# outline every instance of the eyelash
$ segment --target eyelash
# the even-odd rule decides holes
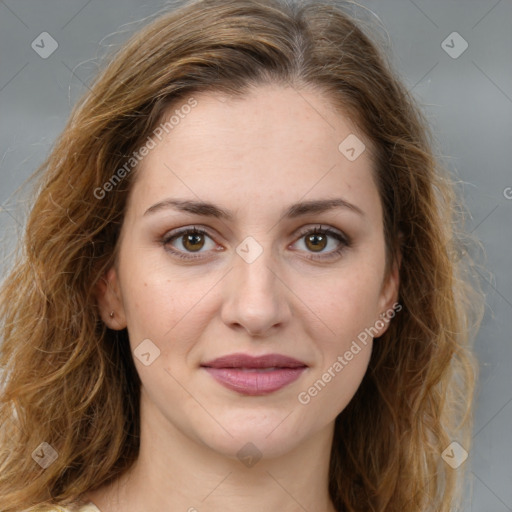
[[[327,235],[335,239],[340,242],[340,247],[328,253],[328,256],[307,256],[308,259],[319,261],[332,259],[339,255],[352,245],[349,237],[345,236],[338,232],[328,228],[322,228],[322,226],[317,226],[312,229],[310,228],[301,232],[297,240],[299,240],[308,235],[320,234],[319,233]],[[186,228],[174,233],[169,234],[164,236],[160,241],[166,250],[181,259],[189,261],[202,258],[199,253],[195,256],[185,256],[183,252],[178,250],[173,249],[166,247],[170,242],[186,235],[204,235],[212,238],[206,230],[194,227],[192,228]]]

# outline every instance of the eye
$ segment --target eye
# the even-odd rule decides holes
[[[340,254],[347,248],[351,246],[351,242],[349,238],[342,233],[326,227],[326,228],[321,226],[301,232],[299,241],[304,241],[304,245],[307,250],[314,253],[312,256],[307,256],[308,258],[317,260],[334,258]],[[329,244],[329,238],[335,239],[338,243],[334,243],[334,248],[331,250],[322,252]],[[323,253],[319,256],[314,255]]]
[[[167,250],[180,258],[191,260],[202,256],[191,256],[185,254],[189,252],[194,253],[200,252],[203,247],[205,247],[205,243],[204,238],[206,237],[213,241],[206,231],[195,227],[193,229],[187,228],[174,233],[169,234],[162,239],[162,243]],[[181,246],[177,250],[167,247],[175,240],[177,240]],[[213,243],[213,247],[215,247],[216,243]]]
[[[315,260],[334,258],[351,245],[350,239],[342,233],[326,227],[318,226],[312,229],[310,228],[301,232],[299,241],[304,240],[304,245],[307,252],[311,252],[314,254],[306,257]],[[210,239],[211,243],[210,250],[218,250],[216,244],[208,233],[204,230],[194,226],[193,228],[185,228],[178,231],[169,233],[160,240],[166,250],[179,258],[186,260],[193,260],[202,257],[200,253],[206,251],[200,251],[204,248],[208,249],[205,238]],[[338,244],[334,244],[334,248],[329,251],[323,251],[329,244],[329,239],[337,240]]]

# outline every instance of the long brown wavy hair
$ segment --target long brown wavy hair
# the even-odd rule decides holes
[[[138,458],[140,381],[132,359],[126,330],[109,330],[101,320],[94,291],[103,273],[114,263],[127,197],[137,169],[127,173],[111,192],[99,196],[98,192],[144,142],[171,107],[198,91],[219,91],[241,98],[251,85],[276,84],[296,88],[311,87],[330,98],[333,108],[351,118],[375,147],[375,176],[382,202],[388,265],[401,253],[399,301],[403,308],[374,347],[368,370],[356,395],[336,419],[330,465],[329,492],[337,511],[409,512],[453,510],[464,465],[455,471],[440,456],[454,439],[469,451],[473,393],[477,371],[471,345],[482,316],[481,293],[474,277],[475,258],[461,248],[467,246],[464,225],[466,213],[454,180],[436,155],[437,144],[426,119],[378,44],[352,13],[353,3],[270,0],[198,0],[160,13],[128,41],[106,65],[76,107],[46,161],[36,172],[37,188],[16,257],[2,286],[0,300],[0,391],[0,511],[13,512],[37,505],[37,510],[51,510],[51,504],[69,505],[87,492],[119,478]],[[44,470],[31,455],[44,442],[50,443],[59,456]]]

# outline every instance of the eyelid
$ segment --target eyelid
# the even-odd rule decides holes
[[[179,238],[185,235],[190,233],[194,233],[203,234],[209,237],[213,240],[216,235],[211,234],[208,228],[202,226],[193,225],[187,226],[166,232],[160,239],[165,243],[169,243],[172,239]]]
[[[343,232],[337,229],[330,226],[320,225],[322,224],[318,224],[313,226],[308,226],[300,230],[296,236],[301,237],[314,232],[326,233],[331,236],[336,235],[340,237],[345,244],[350,245],[352,240]]]

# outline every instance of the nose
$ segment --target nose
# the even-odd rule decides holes
[[[291,318],[291,308],[289,302],[289,290],[284,281],[284,277],[276,265],[270,250],[265,250],[253,261],[234,255],[234,268],[226,277],[223,291],[224,297],[221,314],[223,322],[232,329],[247,332],[250,336],[267,337],[273,334],[278,328],[283,329]]]

